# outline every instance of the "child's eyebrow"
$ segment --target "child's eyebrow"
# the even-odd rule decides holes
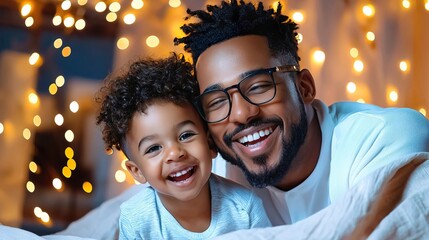
[[[141,145],[146,141],[147,141],[151,140],[155,138],[155,135],[148,135],[150,136],[146,136],[141,139],[138,144],[138,149],[140,149]]]
[[[188,124],[193,125],[197,125],[193,122],[195,121],[188,120],[184,120],[186,121],[180,122],[181,123],[177,124],[177,128],[180,128],[186,125],[190,125]]]

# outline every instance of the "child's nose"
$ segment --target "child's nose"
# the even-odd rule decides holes
[[[186,153],[178,144],[173,144],[175,145],[170,146],[167,151],[167,156],[166,160],[167,162],[178,161],[184,158],[184,157]]]

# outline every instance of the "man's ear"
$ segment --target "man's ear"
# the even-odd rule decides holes
[[[135,162],[131,161],[132,160],[127,160],[125,163],[125,165],[127,169],[131,174],[134,178],[134,179],[143,184],[147,182],[147,181],[144,176],[142,172]]]
[[[311,74],[307,69],[303,69],[298,73],[296,85],[301,95],[303,101],[308,104],[312,102],[315,98],[316,94],[316,89],[314,80]]]
[[[212,159],[213,159],[217,156],[218,152],[215,144],[213,139],[212,139],[211,135],[207,130],[207,137],[208,143],[211,153]]]

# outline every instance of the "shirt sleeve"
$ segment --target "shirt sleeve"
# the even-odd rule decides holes
[[[384,167],[393,162],[410,154],[429,151],[429,122],[419,113],[410,109],[385,109],[382,111],[369,111],[356,113],[346,118],[337,125],[334,131],[332,141],[330,185],[330,199],[334,201],[344,195],[347,190],[376,170]]]
[[[121,214],[119,218],[119,240],[136,239],[137,239],[137,237],[132,230],[133,229],[133,225],[131,221],[121,212]]]
[[[249,214],[250,216],[250,228],[259,228],[268,227],[272,226],[272,225],[269,219],[263,206],[262,200],[254,193],[252,191],[250,198]]]

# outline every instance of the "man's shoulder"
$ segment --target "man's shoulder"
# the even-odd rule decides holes
[[[338,102],[333,104],[328,107],[330,115],[337,124],[341,123],[345,121],[351,121],[358,122],[364,119],[368,119],[378,120],[382,123],[388,123],[388,125],[399,126],[403,124],[418,123],[428,126],[428,122],[426,118],[420,113],[413,109],[409,108],[402,108],[386,107],[386,108],[370,104],[361,103],[355,102]]]

